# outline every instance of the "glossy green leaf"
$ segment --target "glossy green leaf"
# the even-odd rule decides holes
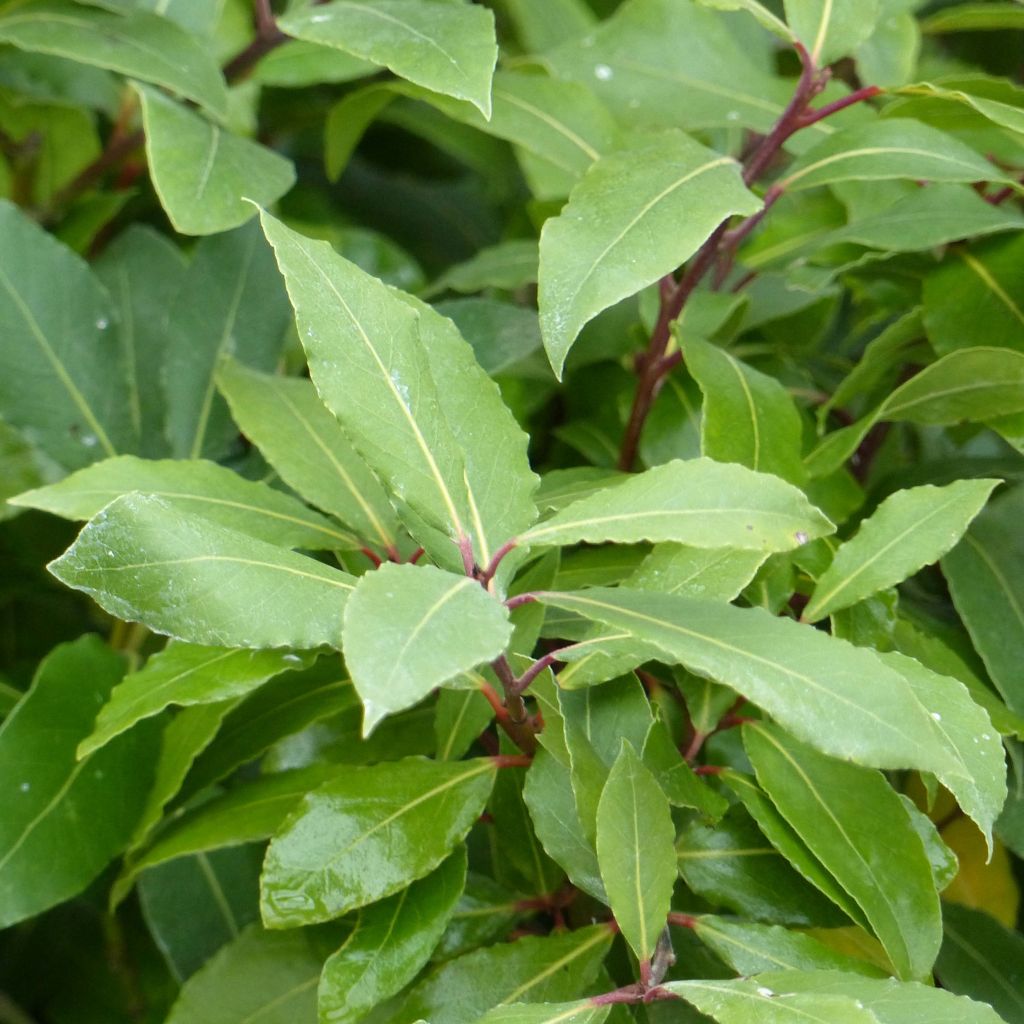
[[[742,979],[733,981],[670,981],[663,987],[694,1005],[703,1013],[721,1024],[834,1024],[877,1024],[877,1018],[851,997],[813,994],[777,999],[772,989],[753,980]]]
[[[179,506],[156,497],[128,493],[105,508],[87,525],[71,548],[48,568],[66,585],[83,590],[113,614],[126,620],[141,621],[151,629],[193,643],[222,646],[311,648],[323,644],[341,646],[341,611],[356,582],[348,575],[319,562],[184,512]]]
[[[166,408],[160,378],[172,305],[180,292],[186,269],[185,257],[169,239],[147,227],[132,225],[114,240],[94,264],[96,274],[109,292],[114,306],[120,343],[127,363],[129,406],[141,454],[151,458],[166,455],[169,447],[163,431]]]
[[[743,10],[752,15],[762,26],[781,38],[792,42],[793,34],[788,25],[774,14],[758,0],[697,0],[701,5],[707,7],[719,10]]]
[[[1019,670],[1024,651],[1024,553],[1019,530],[1024,491],[1019,486],[999,498],[977,518],[961,541],[941,562],[955,605],[995,685],[1013,711],[1024,715],[1024,693]]]
[[[759,975],[755,981],[781,994],[834,995],[858,1001],[881,1024],[919,1024],[924,1021],[947,1022],[962,1024],[999,1024],[999,1018],[991,1008],[926,984],[904,982],[899,984],[891,980],[860,978],[844,973],[820,971],[811,973],[775,972]]]
[[[285,547],[313,549],[358,548],[358,541],[349,533],[288,495],[261,483],[247,480],[237,473],[206,460],[145,460],[132,456],[118,456],[82,469],[55,484],[19,495],[12,504],[42,510],[73,520],[88,520],[118,497],[134,492],[162,498],[208,520],[265,542]]]
[[[1024,28],[1024,16],[1016,2],[1000,2],[980,2],[956,4],[934,12],[923,21],[922,27],[925,32],[931,34],[939,34],[958,31],[985,31]]]
[[[204,106],[218,116],[226,113],[228,100],[226,85],[211,55],[196,38],[167,19],[139,10],[120,15],[61,0],[27,0],[0,13],[0,40],[27,51],[50,54],[108,69],[165,87]]]
[[[815,65],[828,65],[841,57],[849,55],[870,36],[875,27],[884,6],[883,0],[784,0],[787,21],[796,38],[802,41]]]
[[[656,780],[626,740],[602,791],[597,813],[597,851],[601,874],[613,914],[625,938],[641,962],[650,961],[659,936],[665,927],[677,871],[674,844],[675,833],[668,801]]]
[[[440,962],[446,961],[507,935],[510,929],[525,912],[518,907],[518,900],[515,895],[488,877],[471,871],[467,875],[466,886],[451,916],[448,926],[435,951],[434,960]]]
[[[603,1024],[611,1009],[611,1005],[595,1006],[589,999],[570,1003],[516,1003],[499,1006],[487,1012],[480,1020],[480,1024]]]
[[[990,1004],[1007,1024],[1017,1024],[1024,1019],[1024,937],[1007,929],[985,913],[954,904],[944,906],[944,939],[935,970],[943,989]]]
[[[150,87],[137,85],[145,129],[147,161],[154,187],[174,228],[183,234],[206,235],[229,230],[249,220],[257,211],[243,199],[269,205],[290,189],[295,179],[294,167],[286,158],[207,119]]]
[[[695,919],[694,930],[699,938],[713,950],[739,974],[747,976],[769,970],[838,970],[875,977],[883,973],[866,962],[837,952],[807,934],[777,926],[756,924],[732,918],[703,915]]]
[[[346,775],[309,794],[272,841],[265,860],[261,902],[264,921],[277,928],[320,922],[389,896],[436,868],[470,829],[483,808],[494,781],[495,765],[489,758],[455,763],[407,759],[397,762],[349,769]]]
[[[732,214],[753,214],[761,203],[744,187],[735,161],[703,147],[678,131],[651,135],[597,161],[571,193],[569,202],[558,217],[547,220],[541,235],[539,303],[543,341],[556,375],[561,375],[565,357],[583,326],[600,312],[674,270],[694,253],[724,218]]]
[[[845,181],[867,181],[906,178],[943,182],[1005,181],[1000,171],[973,150],[953,137],[926,124],[902,118],[874,121],[839,131],[800,155],[780,182],[780,187],[790,191]]]
[[[170,321],[163,383],[168,409],[166,431],[175,457],[221,457],[237,445],[238,429],[231,421],[224,399],[217,394],[215,375],[221,359],[230,354],[253,368],[270,371],[277,365],[290,319],[288,301],[270,249],[254,222],[232,231],[202,239],[197,245],[181,288],[188,301],[176,302]]]
[[[361,578],[346,606],[342,631],[346,662],[364,707],[364,735],[368,735],[384,717],[414,705],[435,688],[459,674],[497,657],[506,647],[512,632],[506,608],[473,579],[428,566],[386,564]]]
[[[261,374],[231,360],[222,364],[217,375],[217,385],[226,398],[236,422],[286,482],[310,502],[338,517],[361,537],[387,550],[396,547],[399,528],[396,516],[378,480],[353,448],[334,416],[326,409],[309,380]]]
[[[433,872],[400,893],[362,910],[351,933],[325,963],[318,990],[319,1019],[330,1024],[346,1024],[357,1021],[378,1004],[401,991],[427,962],[442,935],[462,893],[466,878],[466,857],[464,849],[459,848]]]
[[[710,825],[694,819],[682,828],[677,839],[677,857],[680,873],[688,886],[715,906],[727,908],[748,919],[805,927],[817,924],[844,924],[847,918],[815,888],[805,881],[760,831],[743,807],[734,805],[718,824]]]
[[[80,756],[87,755],[143,719],[155,715],[171,704],[182,706],[211,703],[243,696],[276,675],[301,667],[307,659],[295,654],[278,651],[257,651],[207,647],[172,642],[165,650],[151,657],[143,668],[129,675],[114,688],[98,715],[92,732],[79,746]]]
[[[310,364],[312,377],[326,405],[338,418],[358,451],[404,503],[453,539],[468,535],[470,518],[465,488],[465,463],[446,420],[439,413],[438,386],[431,375],[427,356],[421,346],[417,315],[382,284],[336,254],[329,245],[304,238],[265,214],[264,228],[276,252],[296,313],[299,329]]]
[[[486,1011],[523,1002],[537,1003],[574,999],[594,981],[611,944],[613,934],[607,925],[600,924],[542,937],[524,937],[510,943],[502,943],[467,954],[444,965],[413,988],[399,1010],[400,1020],[428,1020],[433,1024],[474,1024]]]
[[[929,975],[941,942],[941,914],[925,850],[900,799],[880,773],[824,757],[764,725],[744,728],[744,743],[762,786],[811,850],[859,904],[902,978],[913,979]],[[871,830],[863,829],[864,821],[871,821]]]
[[[491,109],[491,79],[497,56],[493,15],[486,9],[449,4],[438,6],[423,0],[335,0],[318,10],[300,8],[282,18],[279,26],[289,35],[317,44],[335,47],[367,61],[387,67],[396,74],[431,90],[470,101],[489,117]]]
[[[942,770],[951,763],[932,731],[932,722],[901,678],[882,663],[874,652],[853,646],[811,628],[765,614],[761,609],[744,609],[685,597],[615,589],[596,588],[576,593],[545,592],[538,596],[543,602],[629,632],[650,646],[653,657],[677,663],[726,685],[763,708],[794,734],[832,755],[882,767],[904,767],[913,763],[926,770]]]
[[[832,525],[797,489],[776,478],[735,465],[698,459],[666,463],[572,504],[520,536],[519,543],[537,546],[610,541],[621,543],[673,541],[704,548],[732,547],[762,551],[787,550],[833,531]]]
[[[56,647],[41,665],[29,691],[0,726],[0,773],[6,781],[5,811],[0,826],[0,928],[32,916],[81,892],[128,843],[152,779],[156,743],[153,730],[138,730],[85,760],[76,761],[75,748],[90,728],[95,711],[124,672],[123,660],[94,636]]]
[[[327,946],[326,938],[300,930],[278,933],[264,931],[257,925],[251,925],[233,942],[219,951],[184,986],[165,1024],[231,1024],[248,1019],[265,1024],[295,1024],[316,1019],[317,984]]]
[[[0,236],[5,257],[0,275],[0,330],[5,340],[0,355],[0,409],[5,420],[62,465],[71,470],[135,446],[125,357],[113,325],[111,303],[87,264],[43,230],[11,203],[0,199]],[[61,281],[61,303],[53,302],[53,281]]]
[[[459,265],[447,269],[431,286],[427,294],[441,293],[447,290],[470,294],[478,292],[489,287],[511,290],[536,281],[538,273],[538,243],[530,238],[504,242],[481,249],[472,257]]]
[[[244,928],[258,919],[259,850],[251,845],[180,858],[144,872],[139,881],[139,901],[147,926],[176,979],[182,983],[197,971],[221,948],[237,938]]]
[[[981,479],[955,482],[941,488],[926,486],[897,491],[885,500],[870,517],[862,522],[855,537],[840,545],[830,566],[818,580],[802,618],[814,622],[907,578],[924,566],[936,561],[956,544],[973,519],[981,510],[998,481]]]
[[[796,485],[802,482],[804,471],[801,460],[802,426],[799,415],[790,396],[778,381],[751,368],[724,350],[694,337],[683,344],[687,368],[700,386],[704,396],[701,414],[701,454],[719,461],[739,463],[753,470],[776,475]]]

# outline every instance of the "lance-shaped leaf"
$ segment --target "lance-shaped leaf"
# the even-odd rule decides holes
[[[291,187],[295,179],[294,167],[285,157],[250,140],[237,135],[150,87],[136,85],[142,109],[148,165],[153,184],[163,207],[175,229],[183,234],[206,235],[229,230],[249,220],[257,212],[243,197],[263,205],[273,203]]]
[[[565,357],[583,326],[601,311],[636,292],[674,270],[690,257],[728,215],[755,213],[761,202],[744,187],[737,162],[702,146],[679,131],[669,131],[644,138],[597,161],[571,193],[569,202],[559,215],[545,222],[540,243],[539,306],[544,344],[556,375],[560,376]]]
[[[833,971],[775,972],[757,975],[754,981],[783,997],[790,995],[840,996],[855,1000],[880,1024],[922,1024],[926,1021],[949,1021],[958,1024],[1001,1024],[1001,1019],[991,1007],[926,984],[907,982],[897,984],[891,979],[870,979]]]
[[[766,725],[744,726],[744,744],[762,786],[804,842],[860,906],[901,977],[909,980],[929,976],[942,939],[941,913],[925,849],[900,798],[880,773],[823,756]]]
[[[327,947],[324,936],[306,931],[280,933],[266,932],[257,925],[251,925],[234,942],[224,947],[187,981],[170,1011],[166,1024],[227,1024],[249,1019],[265,1024],[286,1024],[315,1020],[317,1010],[316,987]]]
[[[886,667],[874,652],[826,635],[818,630],[756,610],[672,595],[616,589],[597,588],[573,593],[543,592],[537,596],[543,602],[629,632],[650,646],[651,657],[685,665],[692,671],[727,685],[764,709],[791,732],[829,754],[878,767],[915,767],[938,772],[950,766],[949,756],[931,729],[933,723],[899,675]]]
[[[731,547],[765,551],[785,551],[833,531],[833,525],[798,489],[773,476],[756,473],[739,465],[696,459],[670,461],[569,505],[549,519],[531,528],[518,538],[520,544],[536,546],[567,545],[584,541],[594,543],[609,541],[620,543],[675,541],[703,548]]]
[[[469,536],[464,461],[441,410],[437,384],[431,374],[427,355],[420,341],[417,314],[377,280],[338,255],[327,243],[308,240],[265,213],[263,227],[275,251],[291,297],[313,380],[325,404],[336,415],[358,451],[398,497],[429,524],[454,539]]]
[[[823,994],[800,995],[784,999],[776,999],[774,990],[754,980],[741,979],[724,981],[671,981],[662,986],[689,1002],[704,1014],[721,1024],[828,1024],[878,1024],[878,1019],[852,997]]]
[[[496,768],[490,758],[452,763],[409,758],[402,761],[349,769],[344,776],[308,794],[271,843],[264,864],[261,902],[263,919],[270,927],[289,927],[323,921],[391,895],[435,869],[467,833],[482,811],[493,784]]]
[[[315,505],[339,518],[362,538],[387,550],[396,547],[399,530],[398,520],[379,481],[353,447],[337,421],[320,400],[310,380],[258,373],[233,360],[221,364],[216,383],[228,402],[234,420],[289,486]]]
[[[101,709],[91,733],[79,746],[80,757],[87,755],[143,719],[157,714],[169,705],[185,706],[217,702],[243,696],[277,674],[300,668],[311,659],[283,651],[257,651],[197,646],[173,642],[165,650],[151,657],[143,668],[129,675],[113,689],[108,700]]]
[[[66,585],[85,591],[110,613],[188,642],[220,646],[313,648],[322,644],[340,646],[342,608],[355,583],[352,577],[319,562],[184,512],[179,506],[154,496],[127,494],[106,507],[83,530],[73,546],[48,568]]]
[[[627,741],[623,741],[620,753],[613,766],[601,795],[597,813],[597,851],[601,874],[613,914],[624,936],[642,963],[651,960],[659,936],[665,927],[677,871],[674,844],[675,833],[668,801],[657,781]]]
[[[0,348],[0,412],[5,420],[62,465],[72,469],[135,447],[135,438],[130,409],[127,368],[114,325],[110,302],[87,263],[4,199],[0,203],[0,329],[5,343]],[[60,281],[61,302],[53,302],[53,285]]]
[[[603,1024],[611,1009],[611,1005],[597,1006],[588,999],[569,1003],[516,1003],[499,1006],[487,1012],[480,1020],[480,1024]]]
[[[370,62],[387,67],[397,75],[432,90],[472,102],[488,118],[491,110],[491,80],[497,56],[493,14],[485,8],[461,5],[437,5],[426,0],[337,0],[317,8],[297,9],[280,20],[281,29],[293,37],[339,49]]]
[[[271,251],[255,222],[229,232],[204,238],[197,245],[169,321],[169,334],[163,380],[168,410],[166,430],[175,457],[223,457],[237,442],[238,431],[215,387],[215,373],[222,358],[231,354],[253,367],[269,371],[276,367],[291,316],[288,299]]]
[[[346,663],[364,706],[364,735],[368,735],[384,717],[414,705],[435,688],[455,676],[497,657],[507,646],[512,629],[505,606],[470,577],[456,575],[431,566],[388,564],[362,576],[346,606],[342,633]]]
[[[749,367],[721,348],[695,338],[685,342],[684,349],[687,368],[700,387],[704,397],[701,413],[701,450],[704,455],[720,461],[738,463],[757,471],[773,474],[796,484],[802,482],[804,471],[801,460],[802,424],[792,398],[778,381]]]
[[[862,522],[855,536],[840,546],[831,564],[818,580],[802,618],[814,622],[907,578],[923,567],[936,561],[955,545],[1000,481],[981,479],[958,481],[944,487],[924,486],[896,491],[879,506],[870,518]]]
[[[461,846],[434,871],[402,892],[362,910],[357,918],[355,927],[338,950],[327,959],[319,982],[318,999],[320,1018],[333,1024],[353,1024],[376,1006],[401,991],[426,964],[445,930],[466,883],[466,853]]]
[[[24,50],[49,54],[119,72],[128,76],[163,86],[206,107],[219,117],[227,111],[227,87],[213,57],[200,41],[168,19],[137,9],[125,14],[117,14],[61,0],[28,0],[0,13],[0,40]]]
[[[762,26],[781,38],[792,43],[793,33],[787,24],[775,15],[757,0],[697,0],[701,5],[707,7],[719,10],[744,10],[753,16]]]
[[[873,121],[836,132],[801,155],[779,183],[781,188],[791,191],[844,181],[869,181],[901,178],[944,182],[1005,181],[1005,176],[992,164],[959,140],[931,126],[906,118]]]
[[[413,989],[398,1011],[402,1020],[424,1019],[434,1024],[474,1024],[486,1011],[522,1002],[537,1003],[577,998],[595,980],[614,936],[607,923],[541,937],[530,936],[478,950],[453,960],[428,976]]]
[[[785,0],[785,11],[788,24],[793,33],[806,47],[814,64],[820,66],[831,64],[841,57],[851,55],[873,32],[884,7],[884,0]]]
[[[436,744],[435,757],[440,760],[457,760],[462,757],[494,717],[494,709],[479,690],[465,690],[443,689],[439,694],[435,708],[434,729]]]
[[[942,567],[949,584],[954,603],[995,685],[1013,711],[1024,715],[1024,683],[1020,670],[1024,653],[1024,545],[1020,531],[1021,517],[1024,513],[1024,489],[1018,486],[999,498],[979,515],[959,544],[942,561]]]
[[[88,520],[115,499],[133,491],[166,499],[205,519],[275,545],[313,549],[355,549],[360,543],[354,536],[285,493],[258,482],[247,480],[234,471],[205,460],[145,460],[132,456],[118,456],[85,468],[57,483],[19,495],[11,502],[19,506],[43,510],[73,520]]]
[[[124,661],[96,637],[90,635],[57,647],[42,663],[30,689],[0,727],[0,763],[6,791],[0,831],[0,927],[6,927],[72,897],[87,886],[128,842],[151,781],[156,749],[154,732],[142,729],[89,758],[76,762],[75,747],[88,731],[97,707],[123,673]]]

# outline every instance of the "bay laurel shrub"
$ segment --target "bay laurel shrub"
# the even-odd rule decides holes
[[[911,0],[364,0],[5,0],[0,6],[0,660],[0,1020],[7,1024],[670,1024],[1020,1024],[1024,1019],[1024,939],[1017,930],[1024,837],[1024,88],[1024,6]]]

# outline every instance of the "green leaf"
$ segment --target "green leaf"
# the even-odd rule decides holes
[[[509,291],[537,281],[539,256],[537,241],[530,239],[517,239],[486,247],[464,262],[448,269],[433,283],[424,297],[448,291],[472,294],[490,287]]]
[[[697,0],[703,6],[719,10],[744,10],[750,14],[765,28],[779,37],[789,42],[793,42],[793,34],[789,26],[764,6],[757,0]]]
[[[611,1009],[611,1005],[595,1006],[589,999],[570,1003],[516,1003],[499,1006],[487,1012],[480,1020],[480,1024],[603,1024]]]
[[[1012,932],[983,912],[954,904],[946,904],[944,908],[944,940],[935,969],[936,975],[945,990],[990,1004],[1008,1024],[1017,1024],[1024,1019],[1024,939],[1019,932]]]
[[[905,118],[872,121],[837,132],[800,155],[778,184],[780,188],[791,191],[844,181],[871,181],[906,178],[945,182],[1006,181],[999,170],[959,140],[931,126]]]
[[[912,658],[894,652],[879,655],[883,662],[902,676],[932,720],[934,732],[948,752],[951,766],[936,773],[937,777],[956,798],[961,807],[975,822],[985,837],[990,849],[992,827],[1006,799],[1006,773],[1004,753],[998,732],[992,724],[988,712],[975,703],[966,687],[956,679],[933,671]]]
[[[651,657],[679,664],[726,685],[757,704],[795,735],[832,755],[879,767],[916,767],[941,771],[951,763],[932,731],[932,722],[901,678],[882,663],[874,652],[857,647],[790,620],[773,617],[758,609],[746,609],[679,596],[615,589],[596,588],[576,593],[543,592],[537,596],[545,604],[568,610],[630,633],[651,647]]]
[[[248,480],[226,468],[207,461],[145,460],[132,456],[121,456],[88,466],[57,483],[18,495],[11,504],[38,509],[73,520],[88,520],[119,496],[135,492],[162,498],[215,523],[266,542],[284,547],[314,549],[353,549],[359,546],[357,539],[290,496],[267,485]]]
[[[466,887],[457,904],[434,956],[435,961],[446,961],[507,935],[510,929],[524,913],[518,906],[518,900],[515,895],[486,876],[468,872]]]
[[[827,1024],[878,1024],[877,1018],[851,997],[813,994],[777,1000],[772,989],[753,980],[731,981],[670,981],[662,987],[684,999],[721,1024]]]
[[[324,957],[326,942],[314,933],[299,931],[276,933],[263,931],[257,924],[244,930],[235,941],[223,948],[189,979],[167,1017],[166,1024],[233,1024],[246,1019],[259,1020],[260,1024],[293,1024],[315,1021],[317,1009],[316,988]]]
[[[197,971],[221,948],[238,937],[243,928],[258,919],[259,849],[250,846],[193,855],[166,863],[143,873],[139,881],[139,901],[146,924],[176,979],[181,983]]]
[[[311,648],[324,644],[340,647],[342,607],[354,586],[353,578],[329,566],[198,517],[184,515],[180,507],[157,497],[129,493],[107,506],[84,529],[70,549],[48,567],[66,585],[85,591],[107,610],[122,619],[144,622],[150,629],[193,643],[222,646]]]
[[[688,886],[715,906],[726,907],[747,918],[796,926],[833,925],[845,923],[847,919],[815,888],[805,881],[762,833],[742,806],[733,806],[718,824],[709,825],[695,819],[682,828],[677,839],[677,856],[680,873]]]
[[[814,64],[820,66],[830,64],[839,58],[853,53],[873,32],[883,8],[883,0],[785,0],[786,19],[795,37],[805,45]]]
[[[978,516],[961,541],[942,561],[942,567],[949,584],[954,603],[995,685],[1013,711],[1024,715],[1024,692],[1020,672],[1021,660],[1024,656],[1024,546],[1021,542],[1020,519],[1024,505],[1024,490],[1018,486],[999,498]]]
[[[922,21],[922,30],[929,34],[941,34],[949,32],[976,31],[988,31],[1004,29],[1024,29],[1024,13],[1017,2],[1002,2],[996,1],[958,4],[933,13]]]
[[[0,927],[5,927],[46,910],[82,891],[127,844],[151,782],[155,748],[153,730],[138,730],[91,757],[76,762],[75,747],[90,729],[95,710],[123,674],[123,660],[94,636],[56,647],[40,666],[31,688],[0,726],[0,772],[6,781],[5,809],[0,826]]]
[[[597,813],[597,851],[601,874],[612,911],[623,935],[642,963],[650,961],[660,934],[665,928],[677,871],[674,844],[675,833],[668,801],[656,780],[627,741],[623,740],[621,751],[612,768],[601,795]]]
[[[249,220],[257,212],[245,199],[268,206],[290,189],[296,178],[291,162],[276,152],[235,134],[150,87],[135,85],[142,111],[149,171],[161,203],[175,229],[183,234],[208,235],[234,228]]]
[[[1000,1024],[1000,1019],[991,1008],[926,984],[908,983],[897,984],[891,979],[858,978],[845,973],[819,971],[811,973],[775,972],[759,975],[755,981],[781,994],[835,995],[855,1000],[871,1013],[878,1024],[920,1024],[924,1021],[954,1021],[958,1024]]]
[[[929,976],[941,942],[941,913],[927,855],[900,799],[880,773],[825,757],[764,725],[744,727],[744,744],[762,786],[806,844],[861,907],[901,977],[911,979]]]
[[[181,252],[171,241],[149,228],[135,224],[129,227],[107,247],[93,266],[97,275],[110,294],[116,315],[120,343],[127,362],[129,404],[134,430],[139,437],[139,452],[148,457],[159,457],[169,453],[163,428],[166,412],[164,394],[160,379],[167,339],[167,326],[173,304],[180,292],[187,265]]]
[[[730,547],[766,551],[788,550],[832,532],[834,527],[796,488],[774,477],[731,464],[696,459],[666,463],[578,501],[518,537],[519,544],[535,546],[566,545],[582,541],[628,543],[674,541],[702,548]]]
[[[115,687],[96,718],[92,732],[79,746],[79,756],[87,756],[143,719],[157,714],[172,704],[182,706],[213,703],[243,696],[277,675],[303,666],[304,659],[298,655],[279,651],[257,651],[204,647],[172,642],[165,650],[152,656],[143,668],[129,675]]]
[[[0,40],[27,51],[49,54],[104,68],[165,87],[204,106],[219,117],[226,113],[228,100],[226,84],[211,55],[201,42],[167,19],[139,10],[122,15],[85,7],[62,0],[27,0],[0,13]]]
[[[713,152],[675,130],[637,139],[631,146],[597,160],[571,194],[563,212],[545,222],[540,241],[539,306],[544,343],[554,371],[560,377],[566,355],[584,325],[603,310],[668,274],[693,254],[726,216],[755,213],[761,204],[743,185],[738,164],[732,158]]]
[[[776,379],[756,371],[717,346],[692,337],[683,344],[686,366],[700,387],[704,397],[701,419],[701,450],[703,455],[722,462],[739,463],[753,470],[776,475],[794,484],[801,484],[805,470],[801,461],[802,423],[791,397]]]
[[[327,959],[319,982],[318,997],[320,1019],[335,1024],[353,1024],[380,1003],[401,991],[427,962],[446,928],[466,882],[466,853],[461,846],[433,872],[404,891],[360,911],[354,928],[339,949]]]
[[[386,67],[397,75],[437,92],[470,101],[488,118],[491,110],[491,79],[497,57],[493,14],[482,8],[457,4],[439,4],[421,0],[335,0],[316,9],[297,9],[279,20],[280,28],[290,36],[339,49],[358,57]]]
[[[875,977],[883,975],[881,971],[864,961],[837,952],[809,935],[777,926],[756,924],[732,918],[701,915],[693,925],[696,935],[739,974],[747,976],[769,970],[838,970]]]
[[[361,537],[381,546],[386,551],[396,547],[399,528],[396,516],[378,480],[353,448],[334,416],[326,409],[309,380],[258,373],[230,359],[222,364],[217,374],[217,386],[228,401],[234,419],[286,482],[311,503],[338,517]]]
[[[463,672],[496,658],[507,646],[512,630],[505,607],[470,577],[456,575],[434,567],[388,564],[362,576],[346,606],[342,631],[346,662],[364,707],[363,735],[368,735],[383,718],[420,702],[429,692]]]
[[[202,456],[221,458],[237,444],[238,431],[216,389],[215,374],[222,358],[228,354],[255,368],[270,371],[277,365],[290,319],[288,301],[270,249],[254,222],[233,231],[203,239],[198,243],[181,289],[187,301],[178,301],[171,316],[163,382],[168,410],[166,430],[175,457],[198,458]]]
[[[470,953],[450,962],[428,976],[413,989],[399,1010],[400,1020],[429,1020],[431,1024],[474,1024],[486,1011],[523,1002],[538,1003],[576,998],[594,981],[611,944],[613,933],[605,923],[541,937],[525,937],[509,943],[502,943]]]
[[[112,323],[111,303],[88,266],[9,202],[0,199],[0,235],[4,268],[0,272],[0,330],[5,340],[0,353],[0,411],[6,421],[63,466],[73,469],[135,446],[124,355]],[[54,281],[61,282],[61,303],[53,302]]]
[[[358,451],[398,497],[426,521],[454,540],[469,536],[470,517],[465,489],[465,463],[447,422],[440,411],[439,388],[430,372],[428,357],[420,342],[419,317],[377,280],[336,254],[327,243],[310,241],[264,213],[263,223],[289,290],[314,383],[328,408],[336,415]]]
[[[880,504],[874,513],[862,522],[855,536],[840,546],[830,566],[818,580],[802,618],[814,622],[911,576],[924,566],[935,562],[955,545],[1000,481],[982,479],[958,481],[943,487],[925,486],[896,491]]]
[[[289,927],[323,921],[391,895],[435,869],[465,836],[482,810],[494,782],[495,764],[489,758],[453,763],[411,758],[375,766],[350,768],[345,775],[308,794],[270,844],[264,866],[261,901],[264,921],[274,927]]]

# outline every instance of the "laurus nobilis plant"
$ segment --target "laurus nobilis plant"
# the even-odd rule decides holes
[[[887,0],[499,0],[479,5],[433,1],[6,0],[0,13],[0,486],[5,505],[0,753],[0,1021],[264,1024],[589,1024],[672,1021],[867,1024],[1024,1022],[1024,941],[1017,929],[1024,833],[1024,486],[1024,376],[1022,7]]]

